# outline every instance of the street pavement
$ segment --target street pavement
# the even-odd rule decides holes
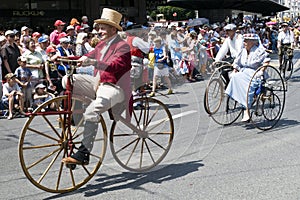
[[[28,181],[21,169],[18,156],[18,141],[21,130],[26,118],[17,118],[12,120],[0,119],[0,158],[1,162],[0,171],[0,199],[126,199],[164,199],[168,200],[187,199],[197,200],[202,199],[220,200],[249,199],[253,200],[264,199],[290,199],[300,199],[300,153],[299,114],[300,110],[299,103],[300,96],[298,85],[300,80],[299,63],[300,52],[296,50],[294,59],[295,71],[288,85],[285,108],[281,119],[273,129],[263,132],[246,123],[237,122],[229,126],[224,127],[216,124],[205,112],[203,106],[204,91],[207,81],[188,83],[174,88],[175,94],[168,97],[160,96],[156,97],[168,105],[173,116],[175,127],[175,137],[170,151],[167,156],[155,170],[147,173],[135,173],[129,172],[119,166],[114,160],[108,149],[103,165],[95,176],[85,185],[76,191],[64,194],[58,194],[48,193],[37,188]],[[273,65],[278,66],[277,55],[271,55]]]

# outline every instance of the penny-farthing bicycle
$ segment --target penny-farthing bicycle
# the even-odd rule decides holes
[[[77,61],[66,59],[60,59],[61,62],[70,66],[70,68],[67,72],[67,82],[65,95],[54,98],[44,103],[32,112],[25,123],[21,132],[19,143],[19,157],[22,168],[27,178],[37,187],[48,192],[59,193],[69,192],[77,189],[86,183],[96,174],[102,163],[107,149],[107,141],[109,140],[112,154],[116,161],[123,167],[128,170],[136,172],[144,172],[150,170],[161,162],[167,154],[171,146],[174,135],[174,129],[173,120],[170,112],[166,106],[160,101],[156,99],[148,97],[144,94],[139,98],[133,101],[142,104],[138,110],[133,110],[129,120],[125,118],[125,112],[121,112],[120,109],[124,104],[116,106],[109,110],[109,115],[112,122],[109,137],[107,127],[103,116],[101,114],[99,122],[97,134],[94,139],[93,147],[90,153],[90,160],[88,165],[72,165],[63,163],[62,159],[75,153],[80,145],[83,138],[83,126],[84,124],[83,113],[92,100],[80,95],[80,97],[72,95],[72,82],[73,72],[77,65]]]

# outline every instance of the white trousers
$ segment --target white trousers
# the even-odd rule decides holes
[[[99,115],[103,113],[111,108],[117,104],[123,102],[125,98],[123,89],[118,86],[111,83],[99,83],[99,78],[88,75],[74,74],[73,77],[74,82],[73,83],[73,94],[75,95],[87,97],[93,100],[91,102],[87,107],[84,114],[83,113],[85,121],[98,122],[99,120]],[[64,89],[66,84],[67,79],[65,76],[62,81]]]

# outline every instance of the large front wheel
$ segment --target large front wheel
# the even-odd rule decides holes
[[[118,122],[114,121],[112,125],[110,136],[111,150],[116,161],[124,168],[131,171],[140,172],[148,171],[160,163],[166,156],[171,146],[174,135],[174,129],[173,120],[170,112],[166,106],[161,102],[152,98],[143,97],[134,100],[134,103],[138,103],[141,105],[139,109],[133,110],[130,125],[128,125],[129,122],[119,120]],[[130,127],[132,124],[134,128]]]
[[[37,108],[27,120],[21,132],[19,143],[19,157],[22,168],[27,178],[37,187],[48,192],[59,193],[70,192],[80,187],[89,181],[95,174],[101,165],[106,151],[107,141],[107,133],[106,126],[102,117],[99,122],[97,135],[95,137],[93,148],[90,153],[90,161],[88,165],[65,165],[62,161],[63,158],[68,156],[72,151],[76,152],[83,138],[83,113],[87,105],[83,99],[73,98],[71,108],[72,112],[68,114],[64,111],[63,107],[67,105],[67,96],[61,96],[46,102]],[[69,114],[70,116],[70,126],[67,122]]]

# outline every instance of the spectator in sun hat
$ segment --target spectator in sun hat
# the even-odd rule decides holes
[[[21,89],[16,81],[16,75],[13,73],[9,73],[5,75],[6,83],[3,85],[3,89],[2,102],[8,106],[9,110],[9,114],[7,118],[9,120],[11,120],[13,117],[13,109],[15,104],[18,104],[19,106],[19,112],[21,115],[25,115],[24,110],[24,96],[21,90]]]
[[[95,23],[94,22],[93,27],[92,33],[97,34],[98,34],[99,28],[99,24]]]
[[[47,57],[47,55],[46,50],[49,45],[49,39],[48,35],[44,35],[46,34],[43,35],[38,38],[38,41],[39,45],[40,46],[36,47],[36,50],[42,54],[44,61],[46,61]]]
[[[88,33],[89,31],[90,26],[87,24],[83,24],[82,27],[83,32]]]
[[[55,97],[55,95],[48,92],[46,88],[46,85],[42,84],[38,84],[35,88],[35,91],[33,97],[33,109],[36,109],[38,106],[47,101],[50,100]],[[52,103],[49,107],[49,109],[54,109],[56,107],[55,103]]]
[[[228,52],[230,52],[230,57],[228,58],[228,62],[229,61],[237,57],[243,47],[243,38],[241,34],[236,33],[236,29],[237,29],[235,24],[227,24],[224,28],[225,31],[228,36],[224,41],[221,47],[216,56],[215,61],[220,61],[224,59]]]
[[[73,52],[75,52],[75,48],[76,38],[77,37],[76,34],[74,26],[68,25],[70,26],[67,26],[66,30],[67,36],[70,40],[70,48],[71,48]]]
[[[40,46],[39,45],[39,44],[38,40],[41,35],[42,34],[38,32],[34,32],[31,37],[32,37],[32,40],[33,38],[36,44],[36,47]]]
[[[26,40],[30,39],[31,38],[29,32],[30,31],[29,27],[25,26],[24,25],[21,29],[20,43],[22,46],[23,48],[25,45]]]
[[[81,21],[82,19],[81,26],[83,27],[84,24],[88,24],[88,17],[86,16],[82,16]]]
[[[74,53],[70,47],[70,39],[67,37],[63,37],[59,39],[60,43],[57,47],[57,51],[56,55],[59,57],[67,57],[74,56]],[[64,66],[60,65],[58,65],[58,72],[62,75],[66,75]]]
[[[1,51],[1,56],[3,64],[2,67],[2,77],[3,79],[5,75],[10,72],[14,72],[18,66],[17,59],[21,54],[20,50],[16,43],[15,42],[15,35],[13,31],[11,30],[7,30],[5,33],[5,35],[7,42],[2,46]]]
[[[53,45],[58,45],[59,43],[59,36],[61,33],[65,33],[63,31],[65,24],[66,23],[60,20],[56,20],[54,24],[55,28],[55,29],[50,35],[50,43]]]

